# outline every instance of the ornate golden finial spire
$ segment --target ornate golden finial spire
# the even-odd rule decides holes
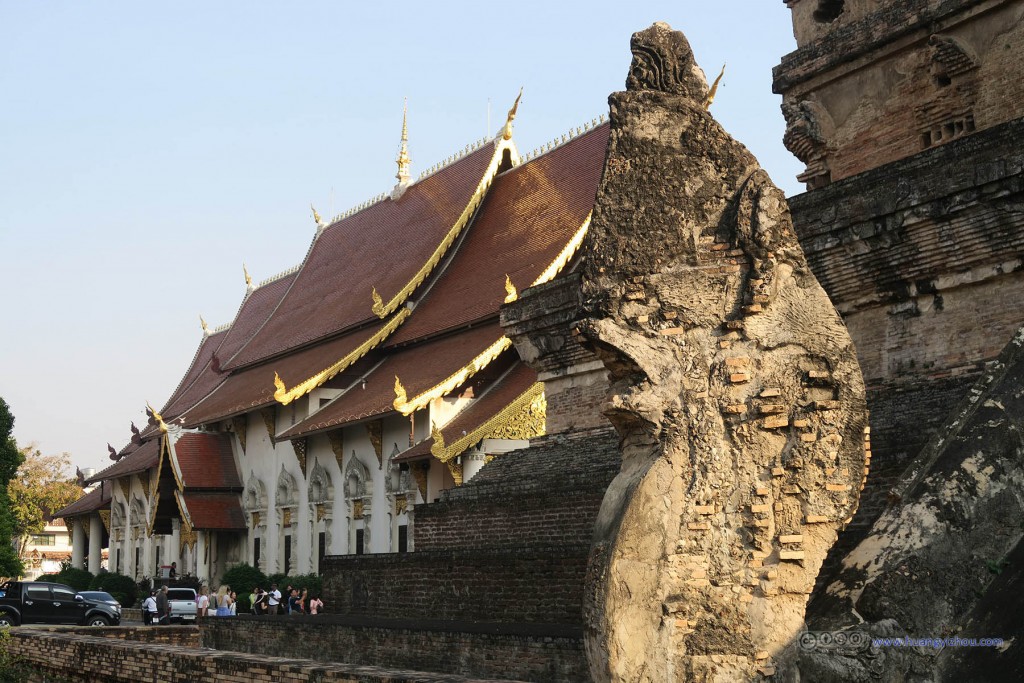
[[[148,411],[159,426],[161,432],[166,434],[168,430],[167,426],[164,421],[161,414],[156,411],[150,404],[147,400],[146,404]]]
[[[396,162],[398,166],[398,171],[396,175],[397,180],[402,184],[408,183],[410,179],[410,165],[411,161],[408,152],[407,108],[407,97],[403,107],[403,119],[400,150]]]
[[[317,226],[323,228],[323,223],[322,218],[315,208],[312,203],[310,205],[312,212],[314,220]]]
[[[513,105],[508,112],[506,121],[502,130],[502,138],[505,140],[511,140],[512,136],[512,123],[517,113],[518,106],[523,92],[522,86]]]
[[[246,264],[243,261],[243,271],[246,284],[248,289],[250,290],[254,289],[252,278],[248,272]]]
[[[211,330],[209,328],[207,323],[201,314],[200,314],[199,318],[201,323],[201,325],[204,335],[208,336],[211,334]]]
[[[705,100],[705,109],[709,109],[714,100],[720,83],[724,75],[726,65],[724,64],[719,74],[713,83]]]
[[[517,290],[511,281],[509,275],[506,274],[505,288],[506,292],[505,303],[510,303],[514,301],[518,298]]]

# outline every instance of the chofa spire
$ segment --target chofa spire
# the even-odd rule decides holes
[[[398,170],[396,177],[400,184],[407,184],[411,178],[410,171],[411,160],[408,153],[407,105],[407,97],[403,107],[403,119],[400,150],[396,162],[398,166]]]

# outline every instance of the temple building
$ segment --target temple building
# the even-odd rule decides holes
[[[203,336],[190,367],[160,410],[147,408],[150,420],[120,451],[108,446],[113,464],[88,480],[102,485],[60,513],[69,523],[73,564],[96,572],[97,547],[109,547],[109,570],[140,578],[158,575],[159,568],[175,561],[179,572],[215,582],[229,567],[245,561],[268,573],[317,573],[325,556],[412,552],[417,508],[470,480],[494,457],[523,447],[546,432],[544,387],[535,370],[524,364],[498,321],[499,306],[516,300],[518,290],[545,283],[573,267],[588,225],[607,147],[608,125],[597,119],[522,157],[513,140],[514,105],[502,130],[412,179],[404,122],[395,188],[327,222],[314,211],[316,231],[303,262],[256,285],[245,271],[246,291],[233,322],[212,330],[203,322]]]

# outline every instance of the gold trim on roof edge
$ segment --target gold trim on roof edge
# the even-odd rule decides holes
[[[394,316],[375,334],[341,359],[318,373],[288,390],[276,371],[274,380],[275,386],[274,399],[284,406],[315,389],[361,358],[391,335],[406,319],[411,313],[410,308],[403,308]]]
[[[551,280],[565,267],[582,244],[584,238],[588,231],[591,222],[592,214],[592,210],[587,215],[580,227],[566,245],[549,265],[530,286],[534,286],[545,283]]]
[[[445,444],[442,432],[435,425],[432,429],[432,436],[434,440],[431,449],[431,454],[442,462],[446,463],[466,450],[473,444],[485,438],[491,433],[505,426],[544,394],[544,386],[542,382],[537,382],[492,417],[470,432],[449,445]]]
[[[190,530],[194,530],[191,518],[183,499],[183,495],[181,491],[175,491],[174,494],[175,500],[177,504],[179,512],[181,518]]]
[[[494,153],[490,162],[468,203],[452,227],[424,264],[410,280],[385,305],[378,294],[374,299],[372,309],[378,317],[383,318],[398,308],[423,282],[437,266],[469,221],[475,211],[479,206],[496,176],[505,150],[509,148],[513,159],[513,165],[517,165],[519,160],[517,149],[511,140],[499,139],[495,145]]]
[[[438,384],[415,396],[410,400],[406,400],[404,388],[396,375],[396,397],[392,405],[406,417],[413,412],[424,407],[433,400],[447,394],[459,386],[488,365],[502,353],[511,346],[511,341],[507,336],[502,336],[464,366]],[[401,386],[403,390],[400,395],[398,391]]]
[[[511,346],[511,342],[507,337],[503,336],[475,358],[440,383],[415,396],[411,400],[407,398],[406,390],[396,375],[395,390],[396,396],[392,406],[406,416],[424,407],[432,401],[445,395],[456,388],[492,362],[505,350]],[[587,216],[572,238],[547,267],[530,285],[535,286],[550,281],[564,268],[579,248],[589,228],[592,212]],[[505,300],[506,304],[515,299],[510,297],[515,290],[508,275],[506,275],[506,291],[510,294]]]

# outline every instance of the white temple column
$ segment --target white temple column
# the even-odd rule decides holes
[[[172,529],[170,546],[166,560],[166,565],[176,564],[177,570],[180,575],[185,573],[182,562],[180,549],[181,547],[180,539],[181,523],[179,519],[172,519]]]
[[[206,531],[197,531],[196,554],[196,565],[197,569],[196,573],[199,578],[205,582],[209,582],[211,578],[209,568],[208,540]]]
[[[484,466],[486,454],[478,450],[473,449],[462,454],[463,478],[463,483],[470,481],[475,474]]]
[[[99,573],[101,567],[102,557],[102,539],[104,527],[99,515],[94,513],[89,518],[90,531],[89,536],[88,567],[88,571],[95,575]]]
[[[77,569],[85,569],[86,538],[84,528],[80,517],[74,517],[72,523],[72,566]]]

